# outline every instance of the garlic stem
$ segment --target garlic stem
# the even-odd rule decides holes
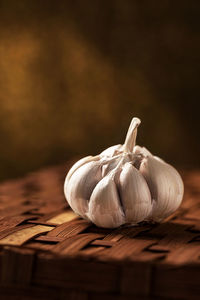
[[[137,128],[140,124],[141,122],[139,118],[133,118],[130,124],[126,137],[125,142],[123,148],[125,153],[126,152],[133,152],[133,151],[135,145],[137,133]]]

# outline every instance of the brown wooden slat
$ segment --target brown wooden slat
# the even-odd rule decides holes
[[[142,262],[135,262],[133,265],[133,263],[128,266],[126,266],[122,268],[121,279],[121,283],[120,290],[121,288],[121,293],[127,295],[135,295],[146,296],[150,295],[151,286],[151,282],[152,268],[151,264]]]
[[[100,255],[99,259],[104,259],[104,258],[108,259],[121,260],[129,258],[132,255],[139,253],[152,244],[153,244],[153,241],[151,240],[139,239],[132,239],[127,237],[125,238],[124,238],[114,244],[113,247],[105,249]]]
[[[73,236],[83,231],[91,225],[90,223],[84,220],[80,220],[80,219],[78,220],[69,222],[59,225],[54,229],[50,232],[49,232],[48,236],[52,236],[52,237],[56,236],[67,237]]]
[[[32,269],[34,257],[34,252],[27,249],[20,250],[22,249],[12,248],[6,247],[3,251],[2,256],[1,277],[1,284],[15,284],[24,285],[28,284],[31,280],[32,276]]]
[[[35,236],[36,236],[39,234],[52,230],[52,227],[50,226],[38,225],[32,226],[28,225],[30,226],[23,228],[16,227],[17,231],[14,232],[9,234],[0,240],[0,245],[9,245],[20,246]]]
[[[154,276],[152,290],[152,295],[159,297],[166,297],[172,299],[189,300],[187,299],[198,300],[199,298],[200,292],[200,288],[199,265],[189,265],[189,264],[185,266],[175,267],[173,265],[169,266],[164,265],[160,264],[161,265],[156,265],[154,272]]]
[[[100,238],[103,236],[99,234],[89,233],[85,233],[87,234],[80,234],[66,239],[55,246],[52,251],[55,253],[66,254],[73,254],[75,253],[84,247],[92,241],[98,238]]]
[[[42,254],[37,257],[33,274],[32,283],[44,287],[52,285],[56,287],[69,288],[83,291],[98,292],[102,293],[107,292],[111,293],[119,291],[118,279],[120,270],[118,266],[111,264],[107,264],[91,261],[64,257],[60,258]]]

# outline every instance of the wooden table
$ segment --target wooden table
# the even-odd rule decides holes
[[[106,299],[110,300],[135,299],[139,300],[156,299],[160,300],[177,299],[200,299],[200,171],[188,171],[182,172],[185,184],[185,196],[181,208],[163,223],[159,224],[141,224],[135,227],[124,227],[117,229],[101,229],[79,218],[72,212],[64,198],[63,191],[63,180],[71,163],[63,165],[44,169],[19,179],[7,181],[0,184],[0,299],[4,300],[13,299],[23,300],[32,299],[36,300],[77,299]]]

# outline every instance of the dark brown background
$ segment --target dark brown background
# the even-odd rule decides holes
[[[199,153],[199,76],[200,72],[199,63],[200,44],[199,31],[199,1],[132,1],[128,0],[90,1],[20,1],[0,0],[0,161],[0,179],[17,176],[41,166],[65,161],[72,156],[77,155],[95,154],[113,144],[123,142],[131,118],[136,115],[143,120],[139,132],[138,143],[147,147],[151,151],[179,167],[198,167],[200,162]]]

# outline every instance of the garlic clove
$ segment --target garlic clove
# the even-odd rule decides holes
[[[130,163],[126,163],[123,167],[122,171],[119,177],[119,188],[120,196],[123,207],[124,213],[125,211],[125,216],[126,222],[135,223],[142,221],[147,218],[150,213],[152,209],[151,199],[151,195],[147,184],[145,180],[138,170]]]
[[[93,190],[102,177],[101,172],[101,166],[100,162],[96,161],[92,161],[83,165],[75,171],[67,182],[65,182],[65,189],[64,187],[65,196],[69,204],[74,211],[76,213],[84,218],[87,218],[86,214],[88,211],[88,203]]]
[[[155,156],[153,156],[154,158],[155,159],[161,162],[166,163],[164,160],[159,157]]]
[[[183,197],[184,189],[183,183],[181,178],[178,172],[170,165],[159,159],[152,156],[147,156],[149,157],[144,158],[140,166],[140,171],[145,178],[147,182],[151,192],[152,198],[154,200],[151,217],[155,221],[160,221],[171,214],[178,208],[181,203]]]
[[[65,181],[64,188],[65,188],[68,181],[71,177],[75,171],[83,165],[91,161],[95,161],[100,159],[100,156],[98,155],[96,156],[88,156],[81,159],[74,164],[69,171],[65,179]]]
[[[122,146],[121,144],[117,144],[117,145],[112,146],[106,149],[100,153],[100,155],[101,157],[106,156],[111,157],[118,154],[121,150]]]
[[[144,147],[142,147],[138,145],[137,144],[134,148],[133,153],[136,154],[141,154],[146,157],[147,156],[152,156],[151,152],[146,148]]]
[[[124,224],[125,220],[123,210],[122,210],[119,197],[114,179],[113,173],[110,173],[102,179],[96,186],[90,198],[89,207],[89,211],[88,216],[91,221],[95,224],[100,227],[111,228],[119,227],[120,225]]]

